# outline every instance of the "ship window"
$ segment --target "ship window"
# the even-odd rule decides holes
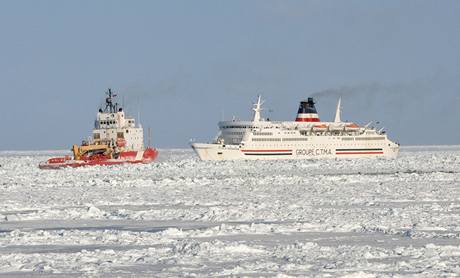
[[[129,133],[129,130],[126,130],[126,133]]]

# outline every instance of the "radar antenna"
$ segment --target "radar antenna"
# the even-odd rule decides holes
[[[118,103],[114,103],[114,99],[117,95],[113,93],[112,92],[111,88],[110,87],[106,93],[107,96],[105,102],[106,100],[106,105],[104,111],[105,112],[116,113],[118,109]]]

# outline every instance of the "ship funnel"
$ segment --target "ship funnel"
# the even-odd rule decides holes
[[[296,122],[319,122],[320,120],[317,111],[315,107],[315,103],[312,98],[308,98],[308,100],[306,101],[301,101],[296,119]]]

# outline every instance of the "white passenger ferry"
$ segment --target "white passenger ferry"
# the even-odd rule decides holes
[[[202,160],[232,160],[267,159],[314,159],[337,158],[367,158],[374,157],[395,158],[399,151],[399,144],[389,140],[384,130],[377,130],[369,125],[361,126],[351,122],[342,122],[341,117],[341,100],[338,103],[334,122],[321,122],[317,112],[313,98],[309,98],[305,101],[301,101],[297,116],[295,121],[270,121],[261,117],[262,105],[260,95],[253,109],[254,116],[252,121],[240,121],[236,120],[219,122],[219,132],[215,140],[210,143],[193,143],[192,147]]]

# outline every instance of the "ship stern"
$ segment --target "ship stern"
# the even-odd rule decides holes
[[[399,144],[392,141],[388,140],[388,145],[386,157],[391,158],[397,158],[398,154],[399,154],[400,146]]]

